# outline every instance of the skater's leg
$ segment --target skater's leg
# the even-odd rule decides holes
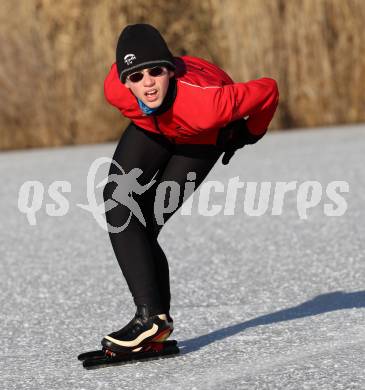
[[[144,166],[146,160],[149,161],[149,174],[142,180],[138,180],[142,186],[148,183],[158,167],[160,171],[156,178],[156,184],[150,188],[150,192],[141,193],[138,197],[134,196],[135,200],[140,204],[142,213],[146,218],[146,227],[133,215],[128,225],[121,233],[110,233],[113,247],[137,306],[136,316],[123,328],[104,337],[101,344],[106,348],[116,352],[120,352],[133,348],[137,348],[151,341],[163,340],[170,336],[173,327],[169,315],[170,297],[169,274],[167,259],[157,240],[158,235],[163,225],[158,224],[154,214],[154,206],[158,184],[167,181],[175,181],[183,190],[187,173],[195,172],[195,184],[197,188],[206,176],[218,158],[219,154],[209,158],[176,155],[171,152],[169,147],[165,147],[165,152],[160,151],[158,146],[164,147],[156,142],[154,156],[148,156],[148,150],[143,153],[143,146],[138,149],[138,153],[142,153],[145,158],[139,166],[144,173],[148,172],[148,167]],[[125,167],[122,161],[131,149],[137,145],[131,129],[124,139],[119,144],[114,157],[127,173],[131,170]],[[130,211],[124,206],[120,205],[107,212],[107,220],[114,227],[124,223],[128,217]],[[180,191],[177,208],[164,215],[165,223],[183,203],[183,191]],[[105,200],[110,199],[113,195],[112,183],[108,183],[104,191]],[[127,164],[136,157],[132,153],[127,160]],[[111,166],[110,175],[114,173]],[[135,142],[129,142],[130,138]]]
[[[155,264],[156,271],[160,294],[162,304],[164,308],[164,313],[169,314],[170,312],[171,293],[170,292],[170,283],[169,266],[167,258],[157,239],[154,235],[150,235],[149,237]]]
[[[184,189],[189,171],[195,173],[195,187],[194,191],[196,191],[214,166],[221,154],[222,153],[212,148],[210,153],[206,152],[206,155],[202,154],[208,149],[204,148],[200,148],[198,145],[191,145],[191,148],[186,148],[189,152],[189,154],[174,154],[169,160],[163,171],[159,182],[168,181],[174,181],[180,186],[180,193],[177,200],[168,198],[173,196],[173,192],[169,192],[169,196],[165,199],[166,202],[174,203],[177,201],[178,206],[171,212],[165,212],[163,216],[163,223],[161,226],[155,219],[155,231],[159,232],[166,223],[184,203]]]
[[[159,284],[154,255],[147,229],[133,214],[129,223],[125,229],[118,233],[109,232],[109,234],[113,249],[136,305],[147,304],[152,310],[152,314],[162,313],[163,308],[159,291]],[[144,172],[137,180],[143,186],[151,181],[157,170],[162,170],[171,156],[170,146],[168,142],[162,138],[147,133],[130,124],[122,136],[115,151],[113,159],[121,165],[126,174],[136,166]],[[127,221],[131,211],[125,206],[120,205],[106,212],[106,218],[108,223],[113,226],[121,226]],[[153,186],[141,195],[131,194],[140,206],[143,214],[145,210],[144,201],[154,195]],[[112,199],[113,191],[117,188],[117,183],[109,182],[104,189],[104,200]],[[115,165],[111,164],[109,176],[114,174],[123,175]]]
[[[192,145],[184,147],[184,154],[174,154],[168,162],[159,179],[157,184],[154,188],[154,192],[159,184],[164,181],[173,181],[180,185],[180,195],[177,208],[173,211],[164,215],[164,223],[180,208],[183,203],[183,193],[188,172],[196,172],[195,189],[201,184],[220,156],[220,152],[216,152],[213,148]],[[160,290],[161,299],[165,308],[165,313],[169,312],[171,299],[169,277],[169,268],[166,256],[157,239],[163,225],[159,225],[156,220],[155,216],[153,212],[154,205],[150,203],[153,198],[151,196],[146,203],[146,215],[148,216],[149,236],[154,255]]]

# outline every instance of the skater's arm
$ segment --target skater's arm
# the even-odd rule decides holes
[[[261,78],[259,79],[250,81],[243,83],[235,83],[207,91],[210,95],[210,99],[213,109],[217,116],[217,120],[222,128],[231,122],[248,116],[247,127],[251,134],[258,135],[265,133],[272,119],[278,104],[279,94],[276,81],[270,78]]]
[[[264,78],[253,81],[252,88],[248,95],[244,96],[243,99],[252,99],[253,103],[246,108],[243,100],[243,104],[238,104],[238,109],[234,119],[238,119],[242,118],[241,111],[247,111],[249,116],[246,125],[251,134],[256,135],[260,135],[266,132],[269,125],[273,117],[279,102],[279,93],[276,81],[270,78]],[[238,93],[237,100],[242,99],[241,93]],[[246,89],[247,88],[246,84],[242,83]],[[246,116],[245,112],[242,116]]]
[[[137,103],[135,99],[128,88],[119,80],[117,68],[115,63],[114,63],[105,79],[104,84],[104,95],[107,101],[112,105],[119,109],[123,115],[128,116],[128,111],[133,110],[133,106]]]

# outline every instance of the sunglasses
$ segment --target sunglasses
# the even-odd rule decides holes
[[[163,67],[158,66],[151,68],[147,69],[148,74],[153,77],[157,77],[163,74],[163,72],[164,74],[166,69]],[[136,83],[142,80],[144,76],[144,73],[140,71],[130,74],[127,78],[127,79],[134,83]]]

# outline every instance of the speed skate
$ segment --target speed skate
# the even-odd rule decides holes
[[[152,360],[169,357],[179,354],[180,351],[176,340],[165,340],[157,342],[156,341],[147,343],[139,348],[126,352],[114,352],[104,347],[103,349],[83,353],[78,356],[78,360],[82,361],[84,369],[94,368],[114,364],[119,364],[117,365],[138,361]]]

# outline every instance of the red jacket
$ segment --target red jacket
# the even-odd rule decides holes
[[[230,122],[248,116],[247,127],[252,134],[259,135],[266,131],[278,104],[279,95],[276,81],[270,78],[262,78],[246,82],[235,83],[225,72],[215,65],[197,57],[184,56],[175,58],[176,66],[176,95],[172,106],[166,111],[159,115],[147,115],[142,112],[135,97],[130,90],[124,86],[119,79],[115,62],[104,82],[104,93],[108,102],[119,109],[123,115],[131,120],[138,126],[149,131],[165,135],[171,142],[189,144],[215,144],[219,130]]]

